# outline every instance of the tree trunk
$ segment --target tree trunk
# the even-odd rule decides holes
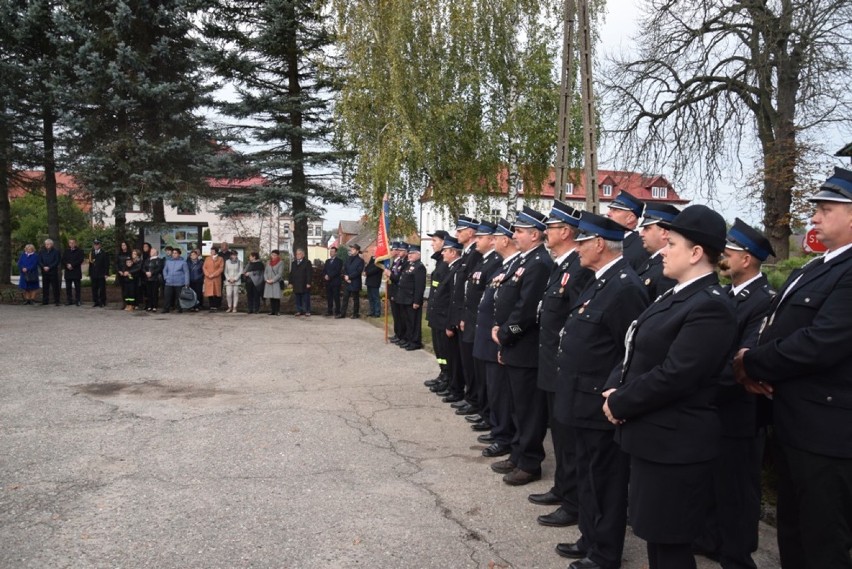
[[[152,222],[160,224],[165,224],[166,220],[165,216],[165,212],[164,199],[161,197],[152,200]]]
[[[54,126],[55,118],[53,111],[49,106],[45,105],[42,110],[43,142],[43,156],[44,178],[45,197],[47,214],[48,236],[55,242],[57,247],[61,249],[57,191],[56,174]]]
[[[127,222],[126,218],[127,202],[127,197],[125,193],[121,191],[114,192],[114,217],[115,239],[116,248],[122,241],[126,240],[126,226]]]
[[[0,148],[0,284],[7,284],[11,283],[11,265],[12,261],[11,240],[11,209],[9,197],[9,177],[10,165],[5,157],[7,148]],[[4,133],[0,132],[0,147],[4,146],[8,147],[7,142],[2,138]]]
[[[292,212],[294,219],[293,242],[294,251],[299,248],[304,249],[307,255],[307,233],[308,229],[307,202],[305,198],[307,194],[304,166],[304,156],[302,126],[303,119],[301,106],[302,102],[302,90],[299,79],[299,53],[297,40],[298,26],[292,3],[287,3],[287,12],[286,17],[290,26],[289,34],[286,40],[287,44],[286,59],[288,82],[289,104],[293,106],[290,112],[291,130],[289,136],[291,150],[292,176],[291,180]]]

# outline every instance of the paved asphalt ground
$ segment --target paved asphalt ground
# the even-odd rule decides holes
[[[381,330],[363,321],[202,313],[158,315],[85,307],[0,306],[0,568],[448,568],[564,568],[569,564],[552,551],[557,542],[577,539],[577,529],[541,528],[534,517],[551,510],[527,503],[528,493],[547,491],[554,467],[550,458],[544,465],[545,480],[519,489],[506,486],[490,469],[472,430],[421,384],[437,372],[427,352],[405,352],[383,343]],[[778,567],[773,531],[764,526],[758,560],[761,569]],[[645,568],[644,544],[629,532],[623,569]],[[700,558],[701,569],[718,566]]]

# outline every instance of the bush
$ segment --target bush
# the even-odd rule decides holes
[[[793,257],[782,261],[774,265],[764,265],[763,270],[766,275],[771,287],[777,291],[782,287],[793,270],[802,267],[812,259],[814,255],[809,256]]]

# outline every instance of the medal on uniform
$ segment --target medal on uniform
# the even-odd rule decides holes
[[[650,285],[651,281],[651,279],[649,278],[647,278],[644,283],[646,286]]]
[[[566,272],[562,275],[560,284],[559,295],[564,294],[565,289],[565,285],[566,285],[570,277],[570,274]]]
[[[591,299],[590,299],[583,303],[583,304],[579,310],[578,309],[578,314],[583,314],[585,310],[585,307],[590,303]]]

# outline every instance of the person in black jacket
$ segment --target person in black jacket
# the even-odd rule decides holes
[[[60,283],[61,257],[58,251],[55,249],[53,240],[45,239],[43,248],[38,252],[38,263],[42,277],[43,305],[48,305],[50,302],[50,291],[52,288],[54,302],[56,306],[60,306]]]
[[[636,230],[645,208],[645,202],[622,190],[609,206],[607,217],[626,227],[629,231],[624,240],[624,257],[633,268],[638,271],[649,258],[649,254],[643,246],[642,241]]]
[[[514,238],[521,252],[518,266],[507,282],[503,282],[495,299],[495,323],[491,334],[500,347],[500,361],[504,365],[512,400],[517,431],[509,459],[492,464],[492,470],[504,474],[503,481],[510,485],[523,485],[541,478],[541,463],[545,456],[542,442],[547,425],[547,403],[545,394],[536,385],[538,361],[538,305],[544,293],[553,263],[543,243],[546,216],[525,206],[514,224]]]
[[[756,568],[751,553],[757,549],[761,498],[762,437],[760,437],[756,396],[749,393],[735,381],[732,367],[728,364],[722,377],[717,398],[722,434],[720,455],[716,460],[714,475],[715,506],[701,536],[694,544],[694,549],[721,562],[722,567]],[[725,289],[736,305],[737,329],[737,347],[752,346],[760,324],[774,296],[767,279],[761,272],[761,265],[774,251],[766,237],[737,218],[728,233],[724,259],[719,265],[726,269],[732,281]]]
[[[538,523],[547,526],[562,527],[575,524],[578,518],[578,505],[575,449],[576,443],[572,428],[564,421],[559,421],[554,412],[558,384],[556,357],[560,341],[560,334],[573,303],[595,274],[581,264],[575,240],[579,225],[581,212],[558,200],[555,200],[546,225],[548,246],[555,261],[539,309],[539,341],[537,386],[546,394],[548,406],[548,416],[556,462],[553,487],[546,493],[529,495],[529,502],[540,505],[559,505],[556,511],[537,517]]]
[[[460,368],[460,358],[457,352],[457,344],[452,341],[455,332],[450,323],[450,308],[456,275],[461,265],[460,261],[462,248],[461,244],[453,237],[447,236],[443,241],[441,252],[443,260],[447,267],[446,273],[438,284],[430,293],[428,314],[430,326],[443,334],[442,348],[447,358],[447,381],[429,389],[443,398],[442,402],[452,402],[462,400],[464,391],[464,381],[462,372]]]
[[[409,351],[422,349],[422,308],[425,289],[426,275],[426,267],[420,262],[421,254],[419,246],[410,245],[408,252],[408,264],[406,270],[401,274],[398,285],[397,298],[401,306],[402,313],[406,321],[406,337],[397,345]]]
[[[82,250],[78,248],[76,239],[69,239],[68,244],[68,248],[63,252],[61,263],[64,270],[64,276],[66,287],[66,305],[72,305],[74,302],[77,306],[81,306],[81,291],[80,287],[82,276],[82,266],[85,257]]]
[[[157,312],[159,305],[159,285],[165,261],[159,258],[157,249],[152,247],[149,250],[147,259],[143,259],[142,264],[142,273],[145,277],[144,286],[146,287],[145,304],[146,311],[151,312]]]
[[[604,392],[603,409],[609,421],[618,426],[615,440],[630,457],[629,508],[630,522],[635,534],[646,541],[650,569],[674,567],[687,569],[697,567],[690,544],[703,532],[705,520],[712,501],[712,478],[714,459],[719,455],[720,425],[716,404],[716,394],[720,377],[733,352],[736,339],[736,320],[731,299],[720,286],[714,269],[725,246],[726,223],[719,214],[701,204],[685,208],[672,222],[660,222],[669,232],[668,245],[664,251],[664,274],[678,282],[674,288],[659,297],[632,324],[626,336],[627,348],[623,364],[614,369]]]
[[[580,538],[575,544],[557,544],[557,552],[562,556],[582,559],[571,564],[569,569],[618,569],[621,564],[626,526],[629,459],[614,441],[614,428],[602,411],[602,393],[612,371],[624,357],[624,337],[630,325],[649,304],[646,289],[621,253],[626,228],[609,219],[585,211],[580,219],[577,249],[583,266],[594,271],[594,281],[573,301],[561,332],[557,357],[557,382],[553,408],[555,423],[554,436],[562,424],[567,426],[572,432],[563,438],[575,438]]]
[[[481,253],[476,249],[476,233],[480,225],[479,221],[462,215],[457,219],[456,234],[456,239],[463,247],[460,266],[456,275],[453,294],[450,307],[450,325],[456,332],[450,340],[458,344],[452,353],[457,353],[461,359],[460,368],[462,372],[465,384],[465,398],[456,402],[451,402],[457,407],[470,407],[467,402],[467,397],[475,402],[475,374],[473,354],[473,334],[463,334],[464,319],[467,314],[465,306],[465,291],[474,268],[478,264],[482,257]]]
[[[680,212],[676,207],[665,204],[656,204],[646,209],[640,229],[640,234],[645,251],[651,255],[636,272],[648,290],[649,297],[652,301],[677,284],[674,280],[667,277],[663,274],[663,259],[661,252],[667,244],[668,231],[659,225],[660,221],[671,222]]]
[[[360,304],[360,294],[362,286],[362,274],[364,267],[364,260],[360,257],[361,249],[358,244],[352,244],[349,248],[349,255],[344,264],[343,271],[343,279],[346,283],[341,310],[341,313],[335,318],[344,318],[347,311],[350,297],[353,297],[353,309],[351,318],[355,319],[359,318]]]
[[[752,393],[772,396],[778,482],[778,541],[782,569],[851,568],[850,547],[852,540],[852,349],[852,177],[852,171],[838,168],[811,200],[816,208],[812,218],[817,237],[829,250],[801,269],[792,273],[771,304],[755,347],[740,349],[734,362],[734,370],[738,380]]]
[[[369,317],[381,317],[382,313],[381,309],[380,290],[381,282],[384,272],[383,267],[377,265],[374,256],[371,256],[364,269],[365,285],[367,289],[370,309]]]
[[[295,258],[291,263],[289,279],[289,283],[293,290],[295,298],[295,316],[311,316],[310,298],[313,269],[311,264],[305,257],[305,252],[302,248],[295,251]]]
[[[340,296],[341,278],[343,266],[343,262],[337,257],[338,249],[332,246],[329,250],[329,257],[325,262],[323,268],[323,278],[326,287],[327,309],[326,316],[336,316],[340,314]]]
[[[446,355],[446,337],[443,327],[438,327],[432,322],[433,302],[433,295],[448,271],[448,265],[444,262],[442,250],[445,238],[450,235],[444,230],[438,230],[427,234],[431,239],[433,254],[431,258],[435,263],[435,267],[428,280],[429,290],[426,318],[429,325],[433,349],[439,368],[439,373],[435,378],[427,380],[423,383],[434,392],[439,392],[446,389],[449,377]]]
[[[92,285],[92,293],[93,307],[106,307],[106,279],[109,274],[110,263],[109,254],[101,248],[101,240],[95,239],[93,242],[93,247],[89,254],[89,275]]]
[[[387,293],[390,307],[393,319],[393,325],[394,335],[389,338],[389,342],[397,344],[403,341],[406,336],[405,325],[406,321],[402,312],[401,306],[396,297],[400,275],[407,268],[407,258],[408,244],[404,242],[391,242],[394,258],[389,269],[385,269],[384,273],[387,279]]]

